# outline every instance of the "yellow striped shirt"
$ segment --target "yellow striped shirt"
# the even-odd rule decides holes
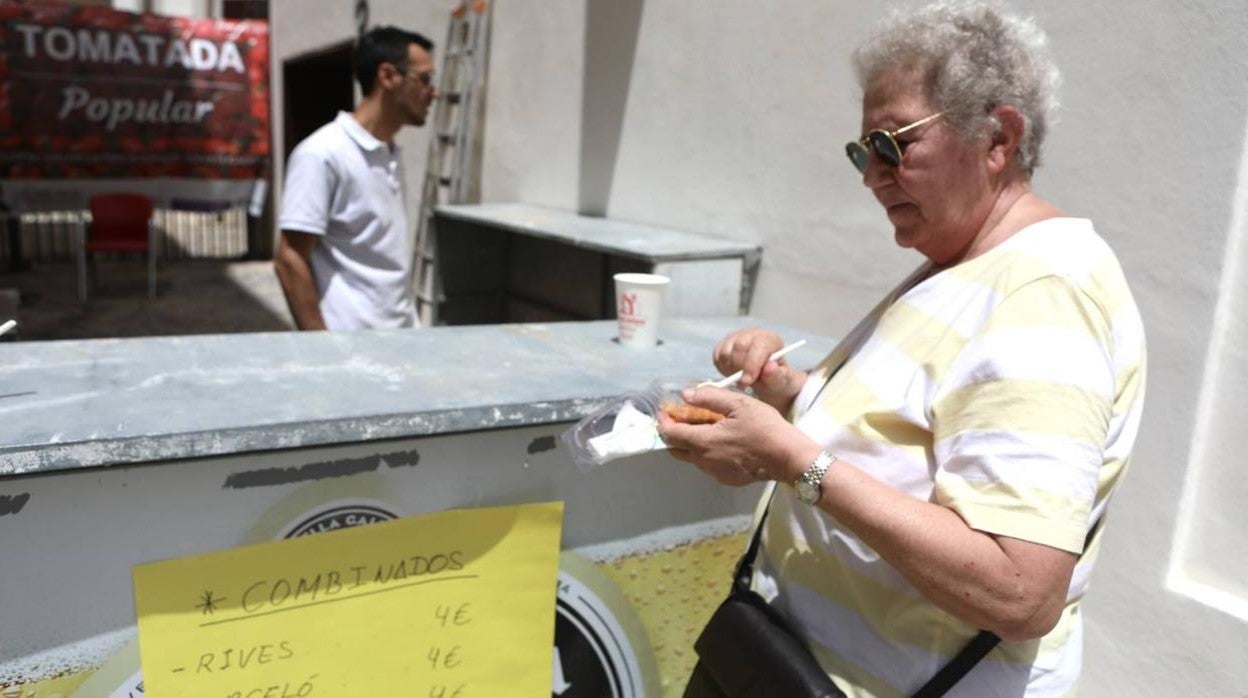
[[[1129,460],[1143,405],[1145,356],[1143,324],[1116,257],[1086,219],[1057,218],[1030,225],[983,255],[933,275],[894,291],[813,371],[793,409],[798,427],[829,451],[909,495],[951,508],[972,528],[1082,554],[1071,581],[1064,613],[1055,629],[1039,640],[998,645],[949,695],[1062,696],[1072,694],[1080,671],[1082,640],[1079,608],[1098,549],[1099,533],[1084,551],[1086,534],[1101,515]],[[909,695],[936,673],[978,631],[929,603],[896,570],[824,512],[801,504],[786,486],[778,489],[766,522],[755,587],[791,617],[831,675],[850,696]]]

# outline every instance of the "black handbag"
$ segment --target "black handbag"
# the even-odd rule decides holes
[[[777,697],[843,698],[845,694],[837,688],[803,643],[792,633],[778,613],[757,594],[747,589],[734,591],[716,610],[695,642],[695,649],[699,658],[684,694],[685,698],[763,698]]]
[[[695,642],[695,650],[699,658],[684,692],[684,698],[844,698],[845,694],[836,686],[803,642],[791,630],[783,617],[760,596],[749,588],[765,515],[765,510],[753,533],[748,549],[736,566],[731,594],[716,610]],[[915,694],[915,698],[935,698],[943,695],[1000,642],[999,636],[987,631],[982,631]]]

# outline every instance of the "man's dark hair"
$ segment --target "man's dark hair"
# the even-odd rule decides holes
[[[432,54],[434,43],[421,34],[390,26],[372,28],[357,40],[355,54],[355,73],[363,95],[367,96],[372,92],[375,85],[377,69],[381,63],[391,63],[401,72],[406,72],[408,68],[408,46],[414,43]]]

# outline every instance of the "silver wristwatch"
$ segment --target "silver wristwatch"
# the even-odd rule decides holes
[[[793,484],[797,497],[807,505],[814,506],[818,504],[822,496],[821,483],[829,469],[837,459],[826,451],[821,451],[810,465]]]

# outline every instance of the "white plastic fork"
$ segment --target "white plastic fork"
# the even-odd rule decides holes
[[[722,379],[713,381],[709,380],[699,384],[697,387],[710,386],[720,388],[724,388],[732,385],[739,381],[744,373],[742,369]],[[769,362],[778,360],[793,351],[805,345],[807,340],[802,339],[784,347],[771,354],[768,359]]]

